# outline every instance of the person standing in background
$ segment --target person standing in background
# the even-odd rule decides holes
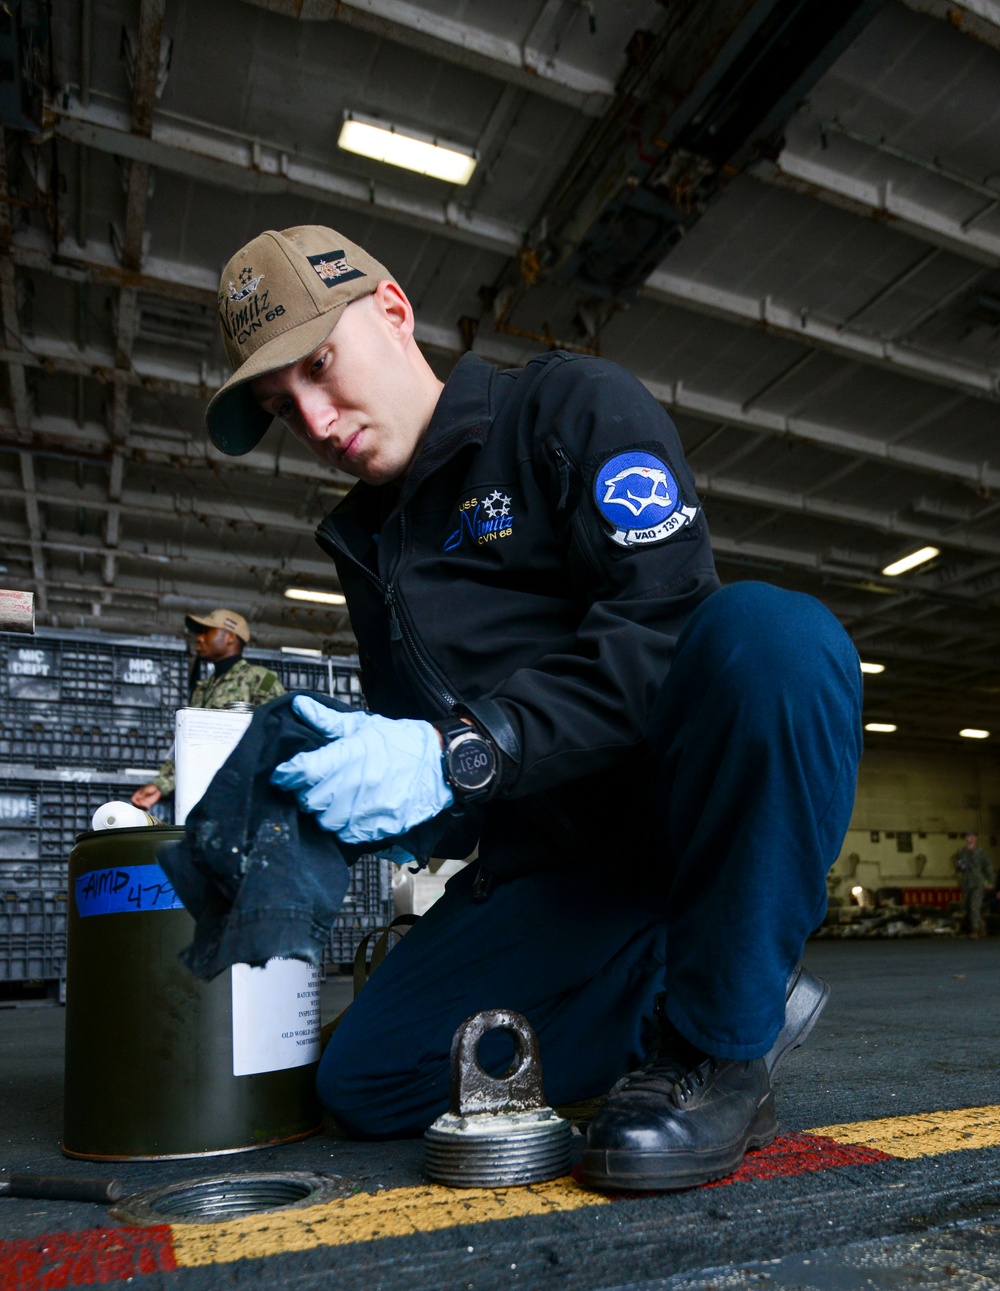
[[[994,867],[987,853],[978,846],[978,837],[975,831],[968,831],[965,836],[967,844],[956,853],[954,860],[955,868],[960,876],[965,918],[969,935],[977,940],[985,935],[985,926],[983,916],[983,902],[985,890],[993,890],[995,883]]]
[[[189,701],[189,707],[220,709],[233,702],[248,703],[255,707],[284,694],[284,688],[274,672],[260,665],[252,664],[242,659],[243,648],[250,642],[249,625],[244,617],[233,611],[219,608],[202,617],[191,615],[185,616],[185,628],[196,637],[196,651],[199,659],[214,663],[213,676],[198,682]],[[131,797],[131,803],[147,811],[174,790],[174,760],[172,754],[163,763],[153,781],[137,789]]]

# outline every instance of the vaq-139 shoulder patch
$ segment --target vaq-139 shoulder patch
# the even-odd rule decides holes
[[[594,499],[600,513],[612,527],[609,537],[620,546],[628,548],[653,544],[664,541],[692,522],[698,514],[698,508],[683,505],[676,479],[665,463],[650,452],[632,450],[615,454],[596,472],[594,483]]]

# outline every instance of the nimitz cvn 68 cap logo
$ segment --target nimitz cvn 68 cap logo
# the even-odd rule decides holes
[[[682,505],[677,481],[664,462],[651,453],[634,450],[613,455],[596,473],[594,487],[595,502],[601,514],[612,525],[611,540],[626,548],[652,544],[665,540],[692,522],[699,508]]]
[[[364,272],[351,266],[343,248],[318,255],[310,255],[306,257],[323,283],[329,288],[357,278],[366,276]]]

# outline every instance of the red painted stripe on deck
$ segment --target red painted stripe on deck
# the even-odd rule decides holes
[[[769,1146],[748,1154],[739,1169],[729,1176],[701,1186],[715,1187],[736,1183],[797,1175],[837,1167],[893,1160],[892,1155],[873,1148],[841,1144],[830,1138],[808,1134],[792,1133],[777,1137]]]
[[[8,1291],[54,1291],[58,1289],[114,1282],[139,1275],[174,1270],[178,1267],[174,1258],[170,1225],[159,1225],[145,1228],[98,1229],[48,1234],[33,1238],[0,1241],[0,1287]]]
[[[30,1239],[0,1241],[0,1288],[6,1291],[47,1291],[120,1281],[131,1276],[178,1269],[172,1245],[171,1226],[163,1225],[145,1228],[115,1228],[50,1234]],[[728,1177],[702,1186],[712,1187],[800,1174],[843,1166],[894,1160],[890,1154],[868,1147],[841,1144],[827,1137],[795,1133],[780,1136],[768,1147],[749,1154],[740,1168]]]

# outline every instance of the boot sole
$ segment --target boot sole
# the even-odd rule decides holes
[[[829,998],[830,988],[826,982],[804,968],[799,964],[790,976],[786,999],[785,1022],[774,1043],[764,1060],[770,1076],[791,1052],[803,1044],[811,1032]]]
[[[582,1160],[582,1181],[585,1186],[612,1191],[670,1191],[690,1188],[728,1176],[738,1169],[748,1151],[767,1146],[775,1139],[778,1127],[774,1109],[773,1093],[768,1092],[758,1108],[755,1119],[746,1136],[730,1144],[706,1152],[662,1153],[608,1149],[585,1149]]]

